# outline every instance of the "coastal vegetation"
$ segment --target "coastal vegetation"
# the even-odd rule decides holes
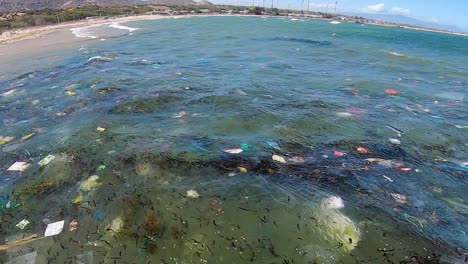
[[[300,11],[294,10],[283,10],[275,8],[250,7],[223,5],[214,5],[208,2],[202,5],[147,5],[125,6],[113,6],[109,7],[97,6],[88,6],[64,9],[46,9],[7,13],[0,14],[0,33],[6,31],[26,27],[51,25],[60,23],[101,17],[102,18],[135,15],[185,15],[189,14],[193,15],[200,14],[241,14],[245,15],[249,14],[262,15],[277,15],[300,14]],[[310,12],[313,15],[318,15],[322,17],[333,17],[333,15]]]

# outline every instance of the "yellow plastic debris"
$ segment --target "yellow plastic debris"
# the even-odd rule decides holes
[[[99,126],[95,129],[98,131],[102,133],[103,132],[107,129],[106,128],[100,127]]]
[[[281,156],[277,155],[272,155],[272,159],[275,161],[282,163],[284,163],[285,165],[286,161],[285,158]]]
[[[243,173],[247,173],[248,172],[247,168],[243,167],[238,167],[239,171]]]
[[[68,90],[70,91],[66,91],[66,93],[68,96],[72,96],[76,95],[76,92],[72,91]]]
[[[22,140],[27,140],[34,136],[36,134],[34,133],[29,133],[31,134],[24,135],[22,138]]]
[[[9,136],[5,136],[7,137],[0,136],[0,145],[2,145],[6,143],[10,142],[16,138]]]

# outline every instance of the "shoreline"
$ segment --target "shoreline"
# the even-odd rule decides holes
[[[3,32],[0,36],[0,46],[8,45],[25,40],[35,39],[62,29],[70,29],[76,27],[82,27],[108,23],[115,23],[145,20],[151,20],[169,18],[180,18],[203,17],[230,16],[235,17],[245,16],[252,17],[264,17],[261,15],[257,15],[213,14],[208,14],[204,15],[175,15],[171,16],[163,15],[136,15],[117,17],[93,18],[89,19],[66,22],[58,24],[35,27],[29,27]],[[430,29],[408,26],[399,26],[399,28],[422,31],[463,36],[468,37],[468,33],[450,32],[434,29]],[[389,24],[367,23],[365,24],[392,27],[398,27],[395,25]],[[330,19],[316,18],[307,18],[310,19],[327,21]],[[269,16],[272,17],[279,17],[277,16]]]
[[[0,46],[8,45],[25,40],[34,39],[64,29],[71,29],[77,27],[83,27],[111,23],[122,23],[134,21],[163,19],[180,18],[205,17],[219,17],[223,16],[238,17],[243,17],[247,16],[256,17],[262,17],[259,15],[240,15],[232,14],[234,15],[222,14],[207,14],[203,15],[136,15],[116,17],[90,18],[90,19],[65,22],[58,24],[24,28],[3,32],[0,36]]]
[[[84,20],[71,21],[53,25],[49,25],[37,27],[32,27],[17,29],[18,30],[7,31],[0,35],[0,45],[9,45],[20,41],[34,39],[62,29],[70,29],[76,27],[82,27],[106,23],[125,22],[141,20],[149,20],[165,18],[169,18],[180,17],[178,16],[147,15],[135,16],[115,17],[95,18]]]

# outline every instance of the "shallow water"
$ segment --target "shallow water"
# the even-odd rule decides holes
[[[3,168],[0,189],[1,216],[0,239],[12,240],[35,233],[42,236],[48,221],[66,220],[61,235],[42,239],[0,253],[2,263],[37,250],[37,263],[307,263],[462,263],[467,255],[467,129],[468,122],[465,98],[468,82],[468,38],[460,36],[345,23],[332,25],[325,21],[294,21],[280,18],[198,17],[187,19],[168,19],[125,23],[129,28],[104,25],[87,29],[96,38],[83,41],[80,48],[70,52],[68,48],[38,55],[33,60],[46,61],[53,52],[53,64],[36,64],[25,61],[0,69],[1,137],[16,137],[2,144],[1,160]],[[331,211],[338,221],[345,215],[360,232],[359,239],[350,240],[351,250],[328,233],[321,202],[331,195],[343,198],[344,208]],[[33,165],[23,172],[6,172],[15,161],[25,161]],[[92,175],[99,175],[99,185],[86,191],[79,186]],[[122,219],[123,227],[118,233],[108,226],[116,219]],[[50,154],[56,157],[48,164],[40,167],[37,162]],[[31,221],[23,231],[14,226],[23,219]],[[73,218],[79,223],[76,231],[69,231],[68,225]],[[222,151],[241,147],[244,151],[239,154],[229,154]],[[195,190],[201,197],[187,198],[187,190]],[[272,160],[272,154],[283,156],[286,163]],[[387,95],[385,88],[397,89],[398,95]],[[402,145],[391,144],[388,139],[398,139]],[[369,153],[358,153],[357,147],[364,147]]]

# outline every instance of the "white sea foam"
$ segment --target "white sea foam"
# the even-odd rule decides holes
[[[109,27],[117,29],[126,30],[130,32],[132,32],[138,30],[138,28],[134,28],[122,25],[118,23],[113,23],[109,24]]]
[[[95,39],[99,37],[95,36],[95,33],[93,29],[97,27],[96,25],[91,25],[93,26],[87,26],[83,27],[73,28],[70,29],[71,31],[76,37],[81,38],[88,38]]]
[[[88,62],[98,61],[97,62],[101,61],[102,62],[111,61],[112,59],[108,57],[98,56],[94,56],[90,58],[89,57]]]
[[[402,57],[407,56],[405,55],[400,53],[394,52],[387,52],[390,54],[395,56]]]

